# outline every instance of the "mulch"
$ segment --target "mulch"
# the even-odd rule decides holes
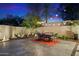
[[[36,44],[48,45],[49,46],[54,46],[60,42],[62,40],[58,39],[54,39],[50,41],[38,40],[34,39],[36,40],[31,40],[34,42],[38,42]]]

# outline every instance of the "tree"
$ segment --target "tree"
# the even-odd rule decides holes
[[[48,20],[48,10],[49,4],[45,4],[45,14],[46,24]]]
[[[9,25],[16,26],[20,26],[20,25],[23,20],[21,17],[17,16],[10,15],[6,15],[6,18],[4,18],[0,20],[0,24],[5,25]]]
[[[28,14],[22,23],[22,26],[25,26],[27,28],[36,28],[41,26],[41,24],[36,23],[41,21],[41,20],[39,16],[34,16],[33,14],[29,14],[29,16]]]
[[[46,3],[45,5],[44,3],[44,7],[43,10],[44,8],[42,15],[43,13],[43,15],[45,19],[46,24],[48,22],[49,10],[49,5],[51,4]]]
[[[61,11],[62,17],[63,19],[68,20],[72,20],[76,19],[76,14],[77,16],[76,12],[77,14],[78,7],[74,7],[79,5],[75,4],[71,4],[73,3],[69,4],[71,3],[67,4],[63,3],[65,4],[60,4],[62,9],[63,6],[63,10]]]

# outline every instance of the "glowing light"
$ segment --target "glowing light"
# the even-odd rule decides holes
[[[64,13],[66,11],[64,8]]]
[[[54,18],[51,17],[50,19],[52,20]]]
[[[49,23],[54,22],[62,22],[64,20],[61,18],[57,18],[59,17],[53,18],[52,17],[48,19],[48,21]]]
[[[37,24],[41,24],[41,22],[37,22]]]
[[[56,14],[56,18],[58,15],[59,14]]]
[[[44,24],[46,22],[37,22],[37,24]]]

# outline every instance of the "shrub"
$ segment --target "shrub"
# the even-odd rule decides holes
[[[66,40],[70,39],[71,38],[65,35],[57,35],[58,38]]]

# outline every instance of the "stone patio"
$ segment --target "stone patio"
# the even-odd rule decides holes
[[[75,56],[79,56],[79,43],[76,50]]]
[[[57,44],[53,46],[41,45],[43,44],[36,43],[28,39],[21,39],[17,40],[11,40],[6,42],[0,43],[0,55],[5,56],[3,55],[8,56],[8,55],[11,56],[71,56],[73,50],[76,44],[76,42],[66,41],[62,40]],[[79,55],[78,52],[77,54]]]

